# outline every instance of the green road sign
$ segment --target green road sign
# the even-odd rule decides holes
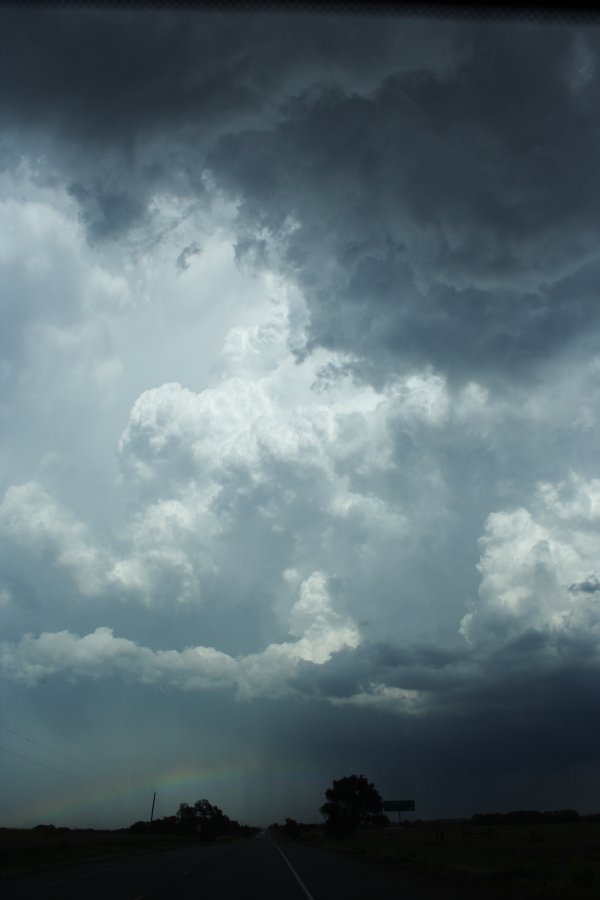
[[[383,810],[386,812],[397,811],[399,812],[404,811],[415,811],[415,800],[391,800],[383,802]]]

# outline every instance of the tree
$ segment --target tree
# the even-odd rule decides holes
[[[221,809],[217,806],[212,804],[206,799],[202,799],[195,802],[194,805],[195,814],[198,819],[207,819],[213,821],[217,821],[223,818],[224,815]]]
[[[203,840],[211,841],[215,840],[217,834],[227,830],[228,819],[219,807],[210,803],[207,799],[202,799],[195,802],[193,807],[196,819],[196,828],[197,832]]]
[[[177,817],[179,824],[179,828],[181,832],[191,834],[195,832],[196,828],[196,814],[194,808],[187,803],[181,803],[177,812]]]
[[[374,786],[364,775],[351,775],[333,781],[332,787],[327,790],[325,794],[327,802],[320,807],[320,812],[326,819],[326,827],[336,834],[353,834],[359,825],[368,825],[375,824],[383,812],[383,800]]]

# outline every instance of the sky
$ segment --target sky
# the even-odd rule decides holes
[[[600,129],[600,32],[580,22],[275,12],[205,12],[86,8],[16,9],[0,8],[0,747],[1,825],[125,826],[149,816],[154,791],[158,818],[204,796],[241,822],[318,821],[326,787],[345,774],[365,774],[385,799],[415,799],[415,817],[457,816],[522,808],[600,810],[600,302]]]

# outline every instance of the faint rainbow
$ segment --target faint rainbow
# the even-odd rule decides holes
[[[66,789],[60,799],[54,798],[31,805],[20,817],[25,825],[48,823],[78,827],[80,821],[92,820],[114,807],[116,801],[128,810],[127,816],[132,806],[131,801],[139,797],[139,819],[149,819],[149,805],[153,792],[157,792],[157,817],[175,814],[181,802],[193,803],[197,800],[205,797],[218,804],[218,798],[211,794],[212,789],[221,785],[248,781],[262,774],[269,768],[262,762],[246,759],[242,762],[228,763],[221,762],[210,765],[198,766],[184,765],[170,768],[143,786],[127,788],[111,785],[92,785],[85,791],[83,785]],[[180,791],[180,796],[171,796],[176,789]],[[164,809],[165,802],[170,806],[168,810]],[[163,792],[171,795],[162,797]]]

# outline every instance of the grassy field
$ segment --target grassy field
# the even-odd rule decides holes
[[[459,881],[480,886],[482,894],[496,888],[505,896],[557,900],[589,900],[600,896],[600,822],[580,822],[565,824],[475,826],[471,823],[450,823],[438,824],[423,822],[362,832],[353,838],[331,839],[321,830],[305,833],[302,839],[318,846],[405,868],[437,879]],[[196,836],[141,834],[124,831],[108,831],[56,829],[16,829],[0,828],[0,878],[50,869],[58,869],[138,854],[178,848],[197,842]]]
[[[412,823],[407,827],[392,827],[359,833],[353,838],[340,840],[328,838],[321,832],[305,835],[304,839],[323,847],[360,855],[366,858],[403,866],[441,878],[460,879],[483,885],[502,887],[513,896],[577,900],[587,900],[600,896],[600,822],[578,822],[565,824],[478,826],[468,823],[439,824],[425,823]]]
[[[39,830],[0,828],[0,877],[7,877],[50,869],[58,869],[142,853],[154,852],[186,846],[198,840],[193,836],[138,834],[122,831],[103,831],[72,829]]]

